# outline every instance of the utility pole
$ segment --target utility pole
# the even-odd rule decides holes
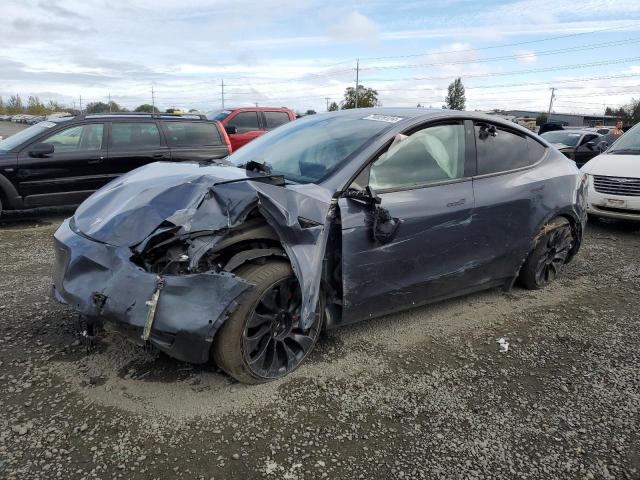
[[[111,97],[110,93],[109,91],[108,97],[109,113],[111,113],[112,112]]]
[[[224,80],[221,80],[221,104],[223,110],[225,108],[224,95]]]
[[[555,99],[555,93],[554,95],[555,89],[555,87],[551,88],[551,94],[548,112],[547,121],[548,122],[550,121],[552,108],[554,99]]]
[[[82,97],[80,94],[79,99],[79,105],[80,113],[81,115],[83,110],[82,107]]]
[[[155,96],[154,87],[153,84],[151,88],[152,102],[152,113],[155,113],[156,108],[155,107]]]
[[[329,111],[329,102],[330,98],[329,97],[325,97],[326,101],[326,110]]]
[[[258,102],[255,102],[256,109],[258,106]]]
[[[359,58],[357,59],[356,68],[356,79],[355,98],[355,108],[358,108],[358,93],[359,73]]]

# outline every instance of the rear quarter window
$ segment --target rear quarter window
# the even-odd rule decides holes
[[[477,156],[478,175],[482,175],[509,171],[528,166],[534,163],[529,147],[529,143],[538,143],[533,140],[529,141],[527,136],[519,132],[509,130],[489,124],[480,123],[475,125]]]
[[[527,141],[529,156],[529,163],[534,164],[541,160],[544,155],[545,155],[546,151],[546,147],[539,142],[531,138],[527,137]]]
[[[167,142],[170,147],[193,147],[202,146],[221,145],[223,142],[216,124],[212,123],[198,122],[183,122],[179,121],[175,122],[165,122],[165,126],[167,133]]]
[[[288,113],[284,112],[274,111],[265,111],[264,113],[266,121],[266,129],[270,130],[277,127],[290,121]]]

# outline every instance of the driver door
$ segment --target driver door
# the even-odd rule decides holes
[[[102,169],[104,159],[107,155],[106,146],[106,130],[103,123],[91,123],[87,124],[71,126],[53,133],[44,139],[40,139],[37,143],[47,143],[54,146],[54,152],[49,155],[37,157],[30,153],[32,145],[26,147],[19,153],[17,176],[19,192],[24,199],[26,206],[32,207],[37,206],[71,204],[79,203],[105,183]]]
[[[474,265],[471,234],[474,197],[471,176],[475,167],[474,151],[468,147],[467,137],[474,135],[471,123],[456,122],[426,127],[403,139],[398,135],[390,148],[370,165],[368,183],[378,194],[381,200],[380,206],[400,222],[394,236],[384,244],[375,240],[372,234],[375,207],[357,199],[343,198],[339,199],[342,227],[343,322],[347,323],[404,309],[460,293],[469,285],[471,275],[466,274]]]

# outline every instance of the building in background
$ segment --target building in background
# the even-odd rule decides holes
[[[583,114],[563,113],[552,113],[546,121],[561,123],[568,126],[593,127],[600,126],[614,126],[616,122],[616,116]],[[511,110],[498,112],[499,115],[515,117],[531,117],[535,118],[539,115],[547,112],[540,111]]]

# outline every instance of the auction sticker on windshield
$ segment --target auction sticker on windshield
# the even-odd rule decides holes
[[[393,116],[374,114],[362,118],[364,119],[384,122],[391,123],[396,123],[404,119],[402,118],[404,117]]]

